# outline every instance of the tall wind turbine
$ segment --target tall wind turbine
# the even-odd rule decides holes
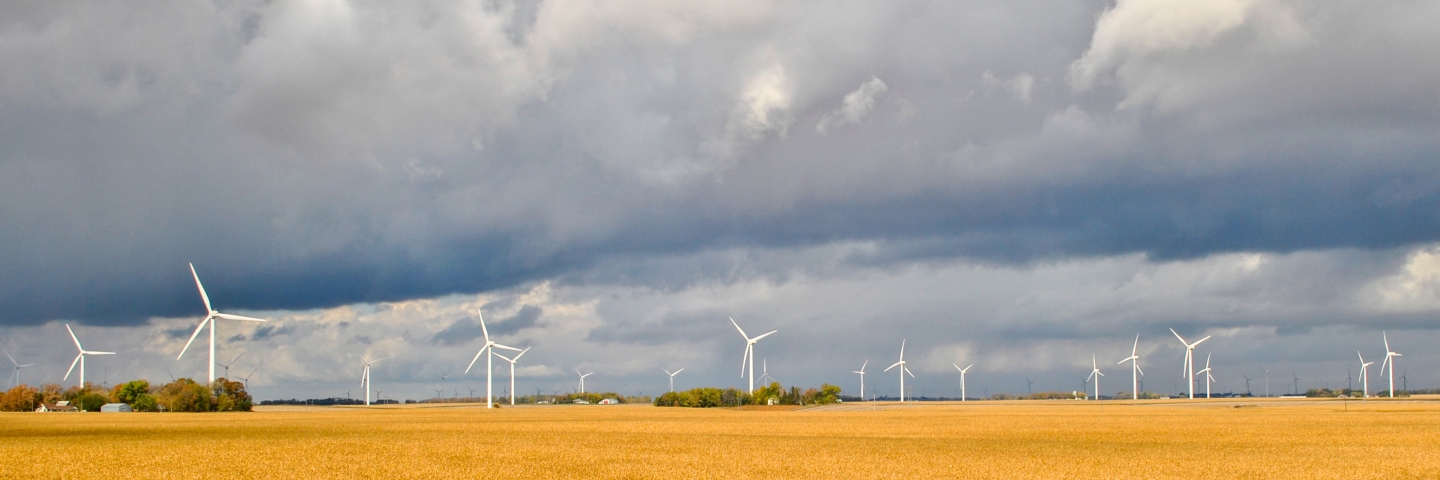
[[[477,307],[477,314],[482,328],[482,332],[485,342],[465,371],[467,374],[474,365],[480,356],[488,352],[493,354],[495,348],[500,348],[515,351],[521,351],[521,349],[516,348],[499,344],[490,339],[488,332],[483,319],[483,313]],[[486,376],[487,408],[493,408],[493,385],[492,381],[493,369],[493,359],[491,355],[487,355]]]
[[[1196,372],[1197,373],[1204,373],[1205,377],[1206,387],[1206,397],[1207,399],[1211,398],[1210,385],[1211,381],[1214,381],[1214,379],[1210,372],[1212,371],[1210,367],[1210,361],[1211,357],[1210,354],[1207,354],[1207,361],[1206,365],[1204,369]]]
[[[868,364],[868,359],[862,365],[861,369],[857,371],[852,371],[852,373],[860,374],[860,398],[863,403],[865,398],[864,393],[864,381],[865,369]]]
[[[387,358],[378,359],[371,361],[362,356],[362,360],[364,364],[362,375],[361,384],[365,389],[366,395],[366,406],[370,405],[371,401],[370,392],[371,394],[371,385],[370,366]],[[378,398],[378,390],[377,393]]]
[[[521,356],[528,351],[532,347],[527,347],[511,359],[497,353],[495,355],[509,362],[510,364],[510,386],[508,392],[515,392],[515,367],[516,363]],[[514,393],[509,393],[510,405],[515,406]]]
[[[1194,348],[1204,341],[1212,337],[1208,336],[1192,344],[1188,342],[1171,328],[1172,333],[1185,345],[1186,349],[1184,364],[1185,374],[1181,376],[1188,378],[1188,394],[1190,399],[1194,398],[1193,391],[1194,385],[1193,352]]]
[[[1138,339],[1139,335],[1137,334],[1132,350],[1132,355],[1118,362],[1117,365],[1122,364],[1127,361],[1132,361],[1132,400],[1138,400],[1139,382],[1138,383],[1139,375],[1144,374],[1138,364]]]
[[[79,352],[63,380],[68,379],[69,374],[74,370],[77,363],[80,365],[79,382],[79,387],[84,388],[85,363],[84,358],[89,355],[112,355],[116,352],[88,351],[83,348],[77,338],[70,326],[66,324],[67,329]]]
[[[216,347],[215,318],[240,321],[265,322],[267,320],[256,318],[222,313],[217,311],[213,308],[206,292],[198,277],[192,263],[190,267],[203,301],[208,312],[206,316],[198,326],[178,356],[177,361],[181,358],[206,325],[209,324],[210,349],[208,372],[208,381],[213,384],[215,380],[215,368],[216,362],[215,353]]]
[[[742,370],[741,375],[743,378],[746,374],[746,365],[749,364],[749,392],[754,392],[753,359],[753,355],[754,345],[761,339],[774,333],[778,332],[778,330],[773,330],[767,333],[751,338],[742,330],[731,316],[729,319],[746,341],[746,347],[742,361]]]
[[[667,369],[661,368],[668,374],[669,378],[670,392],[674,393],[674,377],[684,370],[684,368],[679,369],[675,372],[671,372]]]
[[[904,348],[906,340],[902,339],[902,348],[901,346],[899,361],[883,371],[887,372],[896,367],[900,367],[900,402],[904,402],[905,397],[904,380],[906,374],[909,374],[913,378],[914,376],[905,365],[906,363],[903,358]]]
[[[1361,373],[1360,378],[1362,382],[1362,398],[1368,398],[1368,366],[1372,365],[1373,361],[1368,363],[1364,361],[1363,357],[1357,349],[1357,356],[1361,363]]]
[[[12,378],[12,388],[19,385],[19,378],[20,369],[26,367],[33,366],[36,364],[19,364],[6,350],[4,353],[9,359],[14,367]]]
[[[966,401],[967,394],[966,389],[966,374],[971,367],[973,367],[973,364],[968,365],[963,369],[952,363],[952,367],[953,366],[958,369],[961,375],[961,380],[960,384],[961,388],[961,400],[962,402]]]
[[[1092,371],[1087,380],[1094,379],[1095,396],[1095,400],[1098,400],[1100,396],[1098,383],[1099,377],[1104,376],[1098,368],[1098,365],[1094,354],[1092,352]]]
[[[1388,334],[1382,331],[1382,338],[1384,339],[1386,351],[1386,355],[1383,363],[1382,364],[1382,373],[1388,365],[1389,369],[1389,397],[1394,398],[1394,377],[1393,373],[1395,362],[1391,359],[1394,357],[1403,356],[1401,354],[1391,351],[1388,342]]]
[[[581,373],[577,367],[576,372],[579,377],[579,393],[585,393],[585,385],[584,381],[586,377],[593,374],[595,372],[585,373]]]

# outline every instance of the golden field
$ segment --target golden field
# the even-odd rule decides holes
[[[1182,402],[979,402],[919,405],[855,404],[788,410],[683,409],[642,406],[525,406],[487,411],[478,405],[301,408],[289,407],[246,413],[178,414],[0,414],[0,468],[5,478],[339,478],[343,477],[480,478],[653,478],[657,477],[880,478],[913,477],[990,478],[1127,477],[1166,478],[1440,478],[1440,402],[1411,400],[1355,402],[1295,400],[1216,401]]]

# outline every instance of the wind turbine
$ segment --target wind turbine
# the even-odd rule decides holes
[[[448,377],[454,375],[441,375],[437,374],[441,381],[440,389],[443,390],[445,387],[445,382]]]
[[[9,359],[14,367],[14,370],[12,375],[13,379],[12,384],[12,388],[19,385],[19,377],[20,369],[26,367],[30,366],[34,366],[36,364],[20,364],[5,350],[5,354]]]
[[[868,364],[868,359],[862,365],[861,369],[857,371],[852,371],[852,373],[860,374],[860,398],[863,403],[865,398],[864,393],[864,381],[865,369]]]
[[[666,372],[669,376],[670,392],[674,392],[674,377],[684,370],[684,368],[679,369],[675,372],[671,372],[666,369],[662,368],[662,370]]]
[[[1299,381],[1298,375],[1296,372],[1292,371],[1293,382],[1294,388],[1293,393],[1297,395],[1298,395],[1298,379]]]
[[[762,359],[762,384],[768,386],[769,383],[776,382],[776,380],[768,375],[768,359]]]
[[[1386,351],[1386,355],[1383,363],[1382,364],[1382,373],[1388,365],[1389,369],[1389,397],[1394,398],[1394,377],[1393,372],[1395,364],[1391,357],[1403,356],[1401,354],[1391,351],[1388,342],[1388,334],[1382,331],[1382,338],[1384,339]]]
[[[218,364],[223,367],[224,367],[225,371],[225,378],[229,379],[228,370],[238,359],[244,355],[244,351],[241,354],[236,356],[229,364]]]
[[[1100,377],[1104,376],[1098,368],[1095,356],[1092,352],[1092,371],[1090,375],[1087,379],[1087,383],[1091,379],[1095,379],[1095,400],[1098,400],[1100,396],[1098,382]]]
[[[1246,375],[1242,374],[1242,375],[1245,379],[1247,390],[1246,389],[1247,396],[1254,396],[1251,392],[1250,386],[1250,382],[1252,379]]]
[[[579,393],[585,393],[585,386],[584,382],[585,378],[594,373],[595,372],[585,373],[581,373],[577,367],[576,372],[579,377]]]
[[[178,361],[208,323],[210,327],[210,351],[208,371],[208,381],[213,384],[215,380],[215,368],[216,363],[215,354],[216,347],[215,318],[240,321],[266,322],[266,320],[257,318],[221,313],[214,309],[200,281],[192,263],[190,268],[208,313],[196,329],[177,358]]]
[[[952,362],[952,366],[958,369],[961,375],[961,380],[960,384],[962,392],[961,399],[963,403],[966,399],[967,394],[966,389],[966,380],[965,378],[966,374],[971,367],[973,367],[973,363],[962,369]]]
[[[742,358],[742,369],[741,376],[745,377],[747,363],[749,366],[749,391],[753,393],[755,391],[754,387],[753,364],[753,353],[754,345],[761,339],[774,333],[778,332],[778,330],[773,330],[767,333],[751,338],[743,331],[733,319],[733,317],[728,318],[746,341],[746,348]]]
[[[236,377],[243,381],[248,394],[248,382],[250,378],[254,375],[257,370],[258,372],[258,367],[251,371],[247,376],[241,377]]]
[[[1264,369],[1265,379],[1265,386],[1266,398],[1270,397],[1269,383],[1268,376],[1270,369],[1266,368],[1268,369]]]
[[[501,348],[516,351],[522,351],[520,349],[499,344],[490,339],[488,332],[483,319],[483,313],[477,307],[477,315],[479,315],[482,332],[485,342],[465,371],[467,374],[481,355],[486,353],[487,351],[493,354],[495,348]],[[493,358],[487,355],[486,376],[487,408],[493,408],[493,386],[492,382],[493,368]]]
[[[1185,376],[1188,380],[1189,388],[1188,394],[1190,399],[1194,399],[1193,390],[1194,371],[1193,366],[1193,349],[1204,341],[1212,337],[1208,336],[1192,344],[1188,342],[1171,328],[1172,333],[1185,345],[1186,349],[1184,364],[1185,362]]]
[[[1362,398],[1368,398],[1368,366],[1372,365],[1373,361],[1368,363],[1364,361],[1363,357],[1357,349],[1357,356],[1361,363],[1361,373],[1360,378],[1362,382]]]
[[[378,359],[371,361],[362,356],[362,361],[364,362],[364,366],[362,374],[361,385],[365,387],[366,397],[366,406],[370,405],[371,382],[370,369],[371,365],[372,365],[387,358]],[[378,398],[379,392],[377,389],[376,392]]]
[[[515,367],[516,363],[521,356],[528,351],[532,347],[528,347],[518,353],[514,358],[508,358],[497,353],[495,355],[509,362],[510,364],[510,386],[507,392],[515,392]],[[515,405],[514,394],[510,393],[509,395],[510,403],[513,407]]]
[[[899,361],[883,371],[887,372],[896,367],[900,367],[900,393],[899,398],[901,403],[903,403],[905,398],[904,379],[906,374],[908,374],[913,378],[914,376],[905,365],[906,363],[903,358],[904,348],[906,340],[902,339],[902,348],[901,346]]]
[[[1206,397],[1207,399],[1211,398],[1210,385],[1211,381],[1214,381],[1214,379],[1210,372],[1211,372],[1210,363],[1211,356],[1207,353],[1207,359],[1206,368],[1195,373],[1205,373],[1206,389]]]
[[[70,326],[66,324],[67,329],[79,352],[63,380],[68,379],[69,374],[74,370],[77,363],[80,365],[79,382],[79,387],[84,388],[85,363],[84,358],[89,355],[112,355],[116,352],[88,351],[83,348],[77,338]]]
[[[1143,373],[1138,364],[1138,339],[1139,335],[1137,334],[1135,341],[1132,347],[1132,355],[1118,362],[1117,365],[1122,364],[1127,361],[1132,361],[1132,400],[1138,400],[1139,382],[1139,375],[1142,375]]]

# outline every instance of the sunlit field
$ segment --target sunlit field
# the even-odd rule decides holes
[[[642,406],[530,406],[487,411],[476,405],[303,408],[290,407],[246,413],[172,414],[0,414],[0,465],[6,478],[168,477],[173,478],[298,477],[501,477],[698,478],[724,475],[777,478],[878,478],[882,477],[1051,478],[1084,476],[1182,478],[1440,478],[1440,402],[1413,400],[1395,401],[1219,400],[1187,402],[975,402],[964,404],[853,404],[786,410],[683,409]]]

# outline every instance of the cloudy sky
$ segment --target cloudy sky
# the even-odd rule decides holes
[[[1342,386],[1359,371],[1355,351],[1379,359],[1386,330],[1411,388],[1437,387],[1440,298],[1440,34],[1440,1],[1275,0],[951,1],[835,2],[585,0],[160,2],[5,2],[0,12],[0,345],[25,364],[24,382],[59,382],[75,352],[63,325],[73,325],[87,348],[120,352],[89,363],[91,380],[204,376],[204,344],[175,359],[205,311],[186,264],[193,262],[218,310],[270,318],[265,325],[220,322],[219,359],[248,374],[259,398],[324,397],[357,391],[361,356],[391,357],[374,368],[375,386],[391,398],[428,398],[444,374],[451,389],[483,388],[483,374],[460,375],[480,345],[477,308],[503,344],[534,347],[519,363],[520,391],[570,391],[578,368],[593,372],[588,388],[654,394],[667,386],[662,368],[685,368],[676,386],[738,386],[743,341],[726,318],[732,315],[751,335],[779,329],[756,350],[783,383],[859,388],[853,371],[869,360],[867,393],[896,394],[893,364],[905,339],[915,395],[955,395],[959,378],[951,363],[972,364],[970,394],[1049,390],[1079,390],[1095,354],[1106,371],[1105,394],[1129,387],[1124,359],[1137,333],[1149,390],[1178,391],[1183,352],[1169,327],[1190,338],[1214,335],[1197,352],[1212,356],[1219,391],[1261,390],[1266,368],[1274,394],[1299,375],[1299,387]]]

